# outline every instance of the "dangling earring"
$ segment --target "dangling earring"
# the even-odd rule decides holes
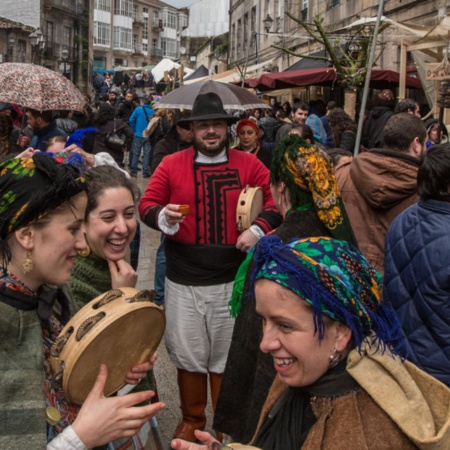
[[[341,360],[342,358],[342,356],[339,352],[338,354],[336,348],[334,348],[333,352],[334,353],[329,356],[329,368],[332,368],[337,366]]]
[[[24,260],[23,261],[21,265],[21,269],[24,274],[28,273],[29,272],[33,269],[33,262],[31,258],[32,252],[32,250],[28,250]]]
[[[82,257],[88,257],[90,255],[91,251],[91,250],[89,246],[90,245],[86,245],[86,248],[82,250],[78,251],[78,255]]]

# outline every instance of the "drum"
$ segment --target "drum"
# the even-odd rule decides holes
[[[247,185],[240,194],[238,201],[236,215],[236,219],[238,231],[242,232],[250,228],[251,224],[263,209],[264,201],[263,189],[259,187],[251,187]]]
[[[134,365],[148,361],[159,345],[165,329],[165,317],[163,309],[153,303],[152,293],[146,290],[140,291],[133,288],[122,288],[109,291],[86,304],[65,326],[51,348],[50,357],[50,364],[56,383],[61,383],[65,394],[69,401],[76,404],[82,404],[93,386],[98,374],[100,364],[105,363],[108,368],[108,377],[104,392],[106,396],[113,394],[124,386],[126,375]]]

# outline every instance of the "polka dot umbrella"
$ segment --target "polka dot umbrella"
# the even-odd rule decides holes
[[[2,63],[0,66],[0,101],[19,105],[23,107],[30,108],[40,111],[49,110],[74,110],[81,111],[86,101],[83,95],[73,83],[61,74],[42,66],[25,63]]]

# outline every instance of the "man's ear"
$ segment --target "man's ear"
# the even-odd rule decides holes
[[[336,326],[335,346],[336,350],[338,353],[343,352],[346,348],[352,337],[352,333],[350,329],[345,325],[338,322],[336,322],[335,328]]]
[[[415,156],[419,157],[422,153],[423,146],[421,142],[420,141],[419,137],[415,137],[411,144],[411,147],[410,147],[413,154]]]
[[[29,250],[33,249],[34,245],[34,230],[31,226],[28,226],[21,228],[14,233],[16,239],[24,249]]]

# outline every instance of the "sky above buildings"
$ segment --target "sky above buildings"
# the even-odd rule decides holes
[[[178,8],[189,6],[196,2],[198,0],[161,0],[168,4]]]

